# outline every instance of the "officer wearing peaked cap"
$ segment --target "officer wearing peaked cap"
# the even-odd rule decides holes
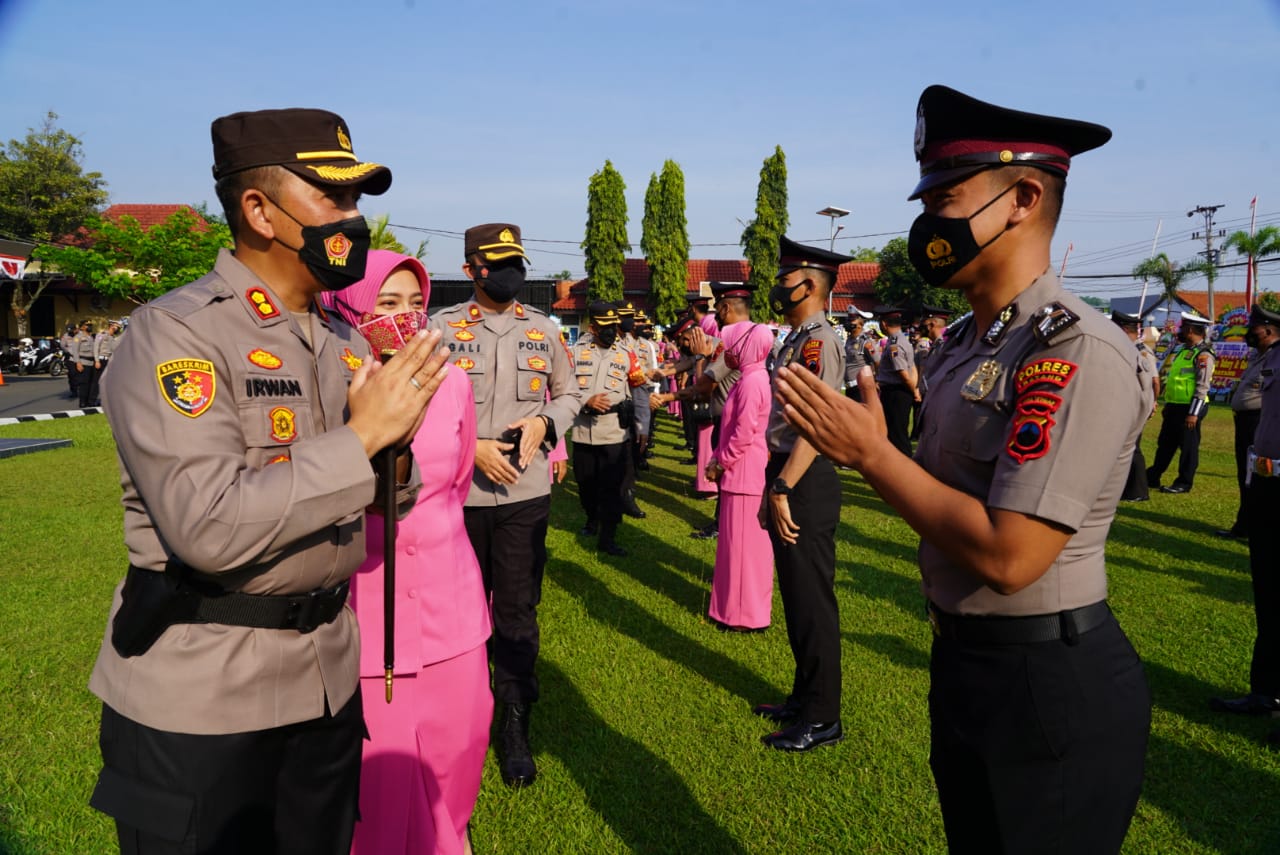
[[[875,316],[870,312],[865,312],[854,306],[849,306],[843,326],[846,334],[844,349],[845,361],[845,393],[855,400],[861,400],[861,393],[858,383],[858,376],[865,373],[873,378],[877,366],[870,354],[869,336],[864,331],[865,322]]]
[[[1129,340],[1106,318],[1063,289],[1050,267],[1050,244],[1073,156],[1106,143],[1111,131],[1088,123],[1009,110],[933,85],[919,99],[915,144],[921,179],[912,193],[925,207],[910,230],[908,254],[928,284],[961,291],[974,311],[929,360],[922,435],[913,461],[890,447],[875,408],[827,392],[803,371],[789,369],[777,379],[788,417],[822,452],[856,469],[921,535],[919,561],[934,637],[931,656],[930,756],[951,851],[1117,853],[1140,795],[1151,704],[1140,661],[1106,605],[1105,542],[1130,457],[1150,409],[1150,383]]]
[[[911,455],[911,441],[909,437],[909,425],[912,405],[921,398],[917,385],[917,373],[915,368],[914,349],[903,327],[906,310],[888,306],[877,306],[875,312],[887,337],[876,373],[876,381],[879,388],[880,399],[885,415],[887,434],[891,443],[905,455]]]
[[[1161,399],[1165,404],[1154,459],[1147,471],[1148,486],[1164,493],[1183,494],[1191,491],[1198,466],[1200,438],[1203,419],[1208,413],[1208,396],[1216,362],[1214,351],[1207,339],[1207,330],[1212,321],[1192,312],[1182,312],[1178,337],[1179,345],[1166,357],[1161,369]],[[1179,455],[1178,475],[1170,485],[1160,486],[1160,480],[1175,455]]]
[[[842,740],[839,614],[834,589],[835,559],[835,531],[840,515],[841,485],[833,464],[785,422],[780,405],[773,401],[765,436],[769,452],[760,520],[770,533],[794,669],[793,683],[783,703],[760,703],[752,711],[783,726],[762,738],[767,747],[789,751],[805,751]],[[770,304],[792,327],[771,367],[775,378],[778,370],[790,364],[810,373],[830,390],[840,390],[845,375],[842,348],[824,312],[840,266],[848,257],[794,242],[784,236],[780,238],[779,272],[770,293]]]
[[[545,314],[517,300],[526,278],[526,257],[519,225],[488,222],[465,230],[463,271],[473,282],[473,299],[439,311],[431,320],[431,328],[440,331],[453,363],[466,371],[472,383],[476,412],[476,452],[472,483],[464,505],[464,520],[491,602],[493,633],[489,647],[495,699],[501,704],[495,743],[500,775],[509,787],[532,785],[537,769],[529,743],[530,713],[541,692],[534,668],[541,644],[537,613],[546,554],[545,539],[551,502],[547,455],[569,428],[581,402],[571,359],[560,342],[558,327]]]
[[[360,192],[382,193],[392,178],[386,167],[357,159],[346,123],[328,110],[292,109],[239,113],[215,120],[211,128],[217,193],[235,241],[234,253],[223,249],[210,273],[135,310],[103,377],[103,399],[121,463],[126,544],[131,563],[117,597],[89,687],[103,701],[101,745],[104,767],[90,804],[114,817],[124,852],[349,852],[355,819],[364,726],[359,685],[359,638],[354,615],[346,603],[347,581],[365,558],[365,508],[374,500],[376,476],[368,460],[383,447],[399,447],[400,508],[411,508],[419,481],[407,446],[442,375],[443,355],[433,353],[439,336],[419,335],[375,373],[366,341],[345,323],[317,310],[317,294],[363,278],[369,230],[356,205]]]
[[[634,386],[631,391],[633,420],[628,429],[625,458],[626,468],[622,485],[623,506],[624,514],[634,518],[644,518],[648,515],[638,505],[635,497],[636,473],[644,464],[643,454],[647,446],[648,436],[643,426],[647,427],[650,415],[649,390],[643,386]],[[645,383],[649,378],[641,354],[640,341],[636,333],[637,308],[632,300],[623,299],[612,303],[620,321],[618,339],[645,374]]]
[[[1139,355],[1142,370],[1152,378],[1152,414],[1158,392],[1158,374],[1156,356],[1141,338],[1141,320],[1139,316],[1113,310],[1111,314],[1111,321],[1134,343]],[[1137,502],[1150,500],[1146,477],[1146,464],[1140,440],[1135,446],[1129,469],[1129,475],[1121,496],[1121,501]]]

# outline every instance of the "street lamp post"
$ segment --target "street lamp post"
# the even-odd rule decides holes
[[[837,235],[844,228],[843,224],[837,228],[835,221],[848,215],[851,211],[835,206],[828,206],[815,213],[829,218],[830,224],[830,251],[834,252],[834,242]],[[833,280],[831,291],[828,296],[827,309],[828,316],[832,314],[833,297],[835,284]]]

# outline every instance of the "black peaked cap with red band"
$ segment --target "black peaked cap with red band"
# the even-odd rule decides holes
[[[920,164],[920,180],[908,198],[913,200],[931,188],[959,180],[984,169],[1003,166],[1033,166],[1066,176],[1071,157],[1104,145],[1113,136],[1109,128],[1093,123],[1014,110],[984,102],[945,86],[934,85],[923,90],[918,103],[915,136],[915,155]]]
[[[852,257],[796,242],[783,235],[779,239],[779,276],[796,269],[807,268],[814,268],[827,271],[835,277],[841,264],[853,261]]]
[[[751,299],[756,286],[747,282],[730,282],[712,281],[709,286],[715,299],[730,298],[736,297],[740,298]]]

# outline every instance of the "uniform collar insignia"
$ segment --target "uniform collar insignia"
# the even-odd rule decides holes
[[[516,318],[523,319],[526,317],[526,312],[524,307],[521,303],[517,302],[514,305],[514,313]]]
[[[1017,303],[1009,303],[998,315],[982,338],[982,342],[987,345],[993,347],[999,343],[1008,330],[1009,326],[1018,315]]]
[[[270,320],[280,317],[281,313],[272,300],[271,296],[264,288],[255,286],[246,290],[245,295],[253,315],[260,320]]]
[[[1081,320],[1080,317],[1057,301],[1039,309],[1032,317],[1033,335],[1043,344],[1050,344],[1055,337]]]
[[[468,318],[473,321],[480,321],[482,318],[482,314],[479,306],[473,303],[469,305],[467,310]]]

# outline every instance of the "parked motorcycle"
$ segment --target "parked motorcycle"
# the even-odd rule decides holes
[[[11,350],[10,358],[16,357],[16,370],[19,375],[47,373],[54,377],[61,376],[65,370],[64,354],[56,344],[43,339],[39,348],[30,337],[24,337],[19,340],[19,346]]]

